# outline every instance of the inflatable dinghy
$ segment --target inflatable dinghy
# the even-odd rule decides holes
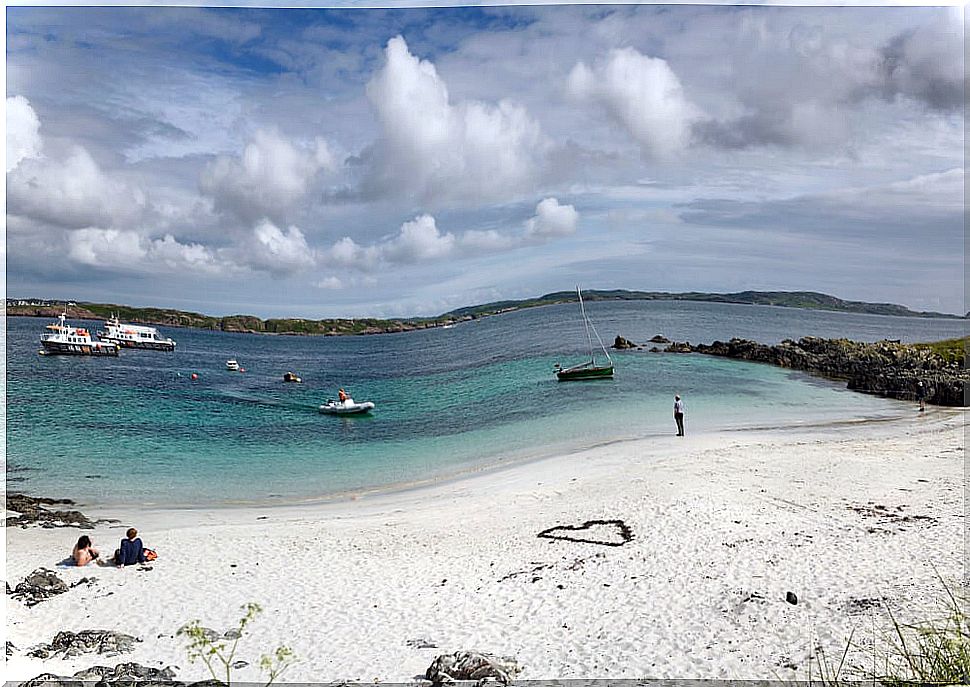
[[[375,407],[375,403],[368,401],[358,403],[350,399],[344,402],[329,400],[318,408],[321,413],[337,415],[358,414],[367,413]]]

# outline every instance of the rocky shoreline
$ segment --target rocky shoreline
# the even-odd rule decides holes
[[[682,353],[696,353],[769,364],[847,382],[847,389],[902,400],[918,400],[921,392],[918,384],[922,381],[926,403],[942,406],[968,407],[966,392],[970,376],[965,361],[949,361],[935,352],[924,347],[892,341],[865,343],[842,339],[826,339],[815,337],[803,337],[797,341],[786,340],[777,345],[767,345],[744,339],[734,338],[727,342],[717,341],[707,344],[671,341],[657,334],[650,342],[667,345],[662,349],[654,345],[649,352]],[[612,348],[619,350],[630,349],[641,350],[645,347],[617,335]]]

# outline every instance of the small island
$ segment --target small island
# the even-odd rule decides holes
[[[275,318],[263,319],[253,315],[239,314],[216,316],[168,308],[144,307],[64,300],[7,298],[6,316],[55,317],[64,312],[72,319],[103,319],[115,315],[125,321],[141,324],[216,330],[229,332],[298,335],[363,335],[412,331],[450,325],[529,308],[575,302],[575,292],[559,291],[528,299],[500,301],[455,309],[434,317],[382,318]],[[770,292],[748,291],[733,293],[714,293],[692,292],[677,293],[618,290],[584,290],[584,300],[591,301],[688,301],[772,306],[906,317],[964,319],[968,317],[936,312],[917,311],[895,304],[848,301],[817,292]]]

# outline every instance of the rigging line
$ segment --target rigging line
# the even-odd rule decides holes
[[[590,323],[586,314],[579,286],[577,284],[577,293],[580,304],[588,341],[590,358],[592,363],[595,364],[595,358],[593,353],[592,338],[590,334]]]

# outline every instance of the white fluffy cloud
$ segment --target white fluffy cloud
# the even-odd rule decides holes
[[[372,271],[384,265],[422,263],[450,258],[466,258],[488,253],[506,251],[575,233],[578,224],[579,214],[572,205],[560,205],[557,199],[550,197],[538,202],[534,216],[528,219],[521,230],[504,231],[494,230],[468,230],[458,233],[444,232],[438,228],[435,218],[428,214],[423,214],[403,223],[396,234],[370,245],[360,245],[350,237],[343,237],[321,253],[321,264],[351,268],[362,271]],[[338,288],[336,281],[325,287],[319,282],[320,288]]]
[[[8,212],[65,228],[81,228],[91,226],[109,227],[137,223],[148,204],[146,195],[139,187],[128,182],[119,176],[105,173],[85,148],[77,146],[63,159],[22,159],[19,164],[8,176]]]
[[[268,220],[263,220],[257,224],[252,233],[253,240],[241,261],[252,268],[268,272],[276,276],[285,276],[310,267],[315,263],[315,252],[310,248],[302,231],[293,225],[284,231]]]
[[[409,264],[437,260],[451,255],[455,250],[457,243],[456,237],[450,233],[440,233],[433,216],[424,214],[402,224],[399,230],[394,236],[369,246],[362,246],[349,237],[343,237],[322,253],[324,263],[367,271],[386,263]]]
[[[540,169],[545,143],[539,127],[522,106],[503,100],[496,104],[468,101],[451,104],[447,87],[434,65],[411,54],[404,39],[399,36],[388,41],[385,52],[386,64],[368,83],[366,91],[381,126],[381,136],[373,151],[373,169],[367,183],[369,193],[376,195],[403,193],[414,195],[426,202],[505,197],[526,192],[533,187]]]
[[[285,218],[287,212],[295,203],[303,198],[318,172],[336,168],[336,160],[326,141],[318,137],[309,148],[297,147],[274,129],[258,130],[239,157],[220,156],[207,166],[200,177],[201,190],[213,198],[217,208],[247,221],[255,221],[264,217]]]
[[[27,158],[35,158],[39,156],[42,148],[42,140],[39,132],[40,122],[36,114],[26,98],[22,96],[15,96],[6,98],[6,173],[10,172],[18,166],[21,161]]]
[[[549,197],[539,202],[536,208],[536,214],[526,222],[525,233],[527,238],[542,239],[570,235],[576,232],[579,217],[578,213],[572,205],[560,205],[557,199]]]
[[[664,59],[645,56],[633,48],[613,49],[607,59],[591,67],[582,62],[576,63],[568,78],[568,93],[578,100],[599,103],[640,145],[644,153],[651,156],[662,156],[674,153],[689,143],[690,127],[700,114],[699,109],[686,99],[680,81]]]
[[[181,243],[169,234],[160,239],[149,239],[132,230],[104,229],[95,226],[69,232],[68,238],[68,258],[75,263],[99,268],[136,272],[180,271],[185,270],[200,273],[216,274],[224,270],[210,250],[201,245]]]
[[[448,233],[443,234],[438,230],[434,217],[425,214],[403,224],[398,235],[391,241],[384,246],[384,255],[390,262],[411,263],[439,259],[447,256],[454,251],[456,242],[454,234]]]

